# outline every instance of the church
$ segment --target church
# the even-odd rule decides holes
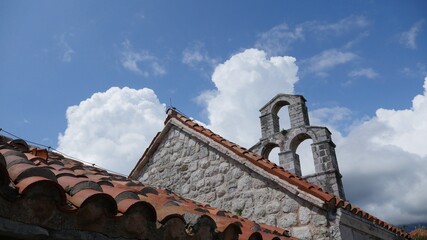
[[[346,200],[334,144],[327,128],[310,125],[305,98],[299,95],[279,94],[260,109],[260,117],[262,138],[248,150],[222,137],[172,108],[168,109],[164,127],[154,138],[139,160],[129,176],[123,176],[72,158],[53,149],[40,147],[31,142],[19,138],[3,130],[8,136],[0,135],[0,239],[10,239],[105,240],[109,239],[122,240],[276,240],[343,239],[347,240],[396,239],[411,239],[411,235],[353,205]],[[296,150],[305,139],[311,139],[315,173],[302,176],[300,160]],[[290,129],[281,129],[277,112],[284,107],[289,108]],[[273,148],[278,148],[280,167],[267,159]]]
[[[214,207],[226,210],[254,221],[289,230],[291,235],[300,239],[405,239],[405,234],[399,229],[392,226],[346,201],[334,145],[330,132],[326,127],[310,126],[305,97],[300,95],[278,94],[260,109],[261,137],[260,141],[247,149],[225,139],[172,108],[168,110],[164,128],[153,140],[131,173],[131,178],[169,189],[185,197],[210,204]],[[315,173],[302,177],[299,157],[296,151],[300,143],[307,139],[313,139],[311,144]],[[278,113],[283,106],[288,108],[291,129],[280,129]],[[272,149],[277,147],[280,149],[279,154],[280,167],[267,159]]]

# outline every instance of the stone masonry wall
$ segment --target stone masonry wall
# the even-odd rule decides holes
[[[383,239],[392,240],[404,240],[405,238],[392,233],[383,228],[378,227],[371,222],[367,222],[366,220],[355,215],[343,209],[339,209],[337,213],[337,220],[339,220],[339,231],[338,231],[341,239],[350,240],[379,240]]]
[[[292,235],[304,239],[329,239],[329,224],[327,212],[291,194],[274,182],[262,176],[205,143],[198,140],[186,132],[173,126],[164,138],[158,149],[152,156],[139,175],[141,181],[169,189],[185,197],[201,202],[208,203],[212,206],[232,212],[257,222],[288,229]]]

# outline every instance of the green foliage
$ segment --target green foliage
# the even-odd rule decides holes
[[[235,211],[236,215],[241,216],[242,212],[243,212],[243,208],[238,208],[240,209],[235,209]]]

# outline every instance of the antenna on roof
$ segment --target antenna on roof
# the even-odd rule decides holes
[[[170,109],[175,110],[177,109],[172,105],[172,98],[171,97],[169,98],[170,102],[169,106],[168,106],[166,111]]]

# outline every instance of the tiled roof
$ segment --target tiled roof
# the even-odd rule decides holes
[[[417,237],[420,239],[427,239],[427,229],[419,228],[416,229],[410,232],[410,237],[414,239]]]
[[[200,133],[223,146],[254,165],[283,180],[295,186],[299,189],[320,199],[325,202],[329,206],[333,206],[344,209],[360,217],[403,237],[408,238],[409,234],[404,231],[373,216],[357,207],[352,205],[351,203],[322,190],[321,188],[312,184],[300,177],[288,171],[265,158],[221,137],[221,136],[202,126],[180,113],[170,108],[168,114],[165,124],[172,118],[177,120],[186,126]]]
[[[111,237],[122,237],[133,239],[176,239],[177,235],[182,237],[178,239],[248,239],[252,240],[269,239],[296,239],[285,236],[287,231],[266,225],[258,224],[228,212],[219,210],[181,197],[165,189],[155,188],[147,185],[107,171],[66,157],[58,153],[30,146],[24,141],[19,139],[13,140],[0,135],[0,217],[27,224],[40,226],[49,229],[64,230],[68,229],[95,232]]]

